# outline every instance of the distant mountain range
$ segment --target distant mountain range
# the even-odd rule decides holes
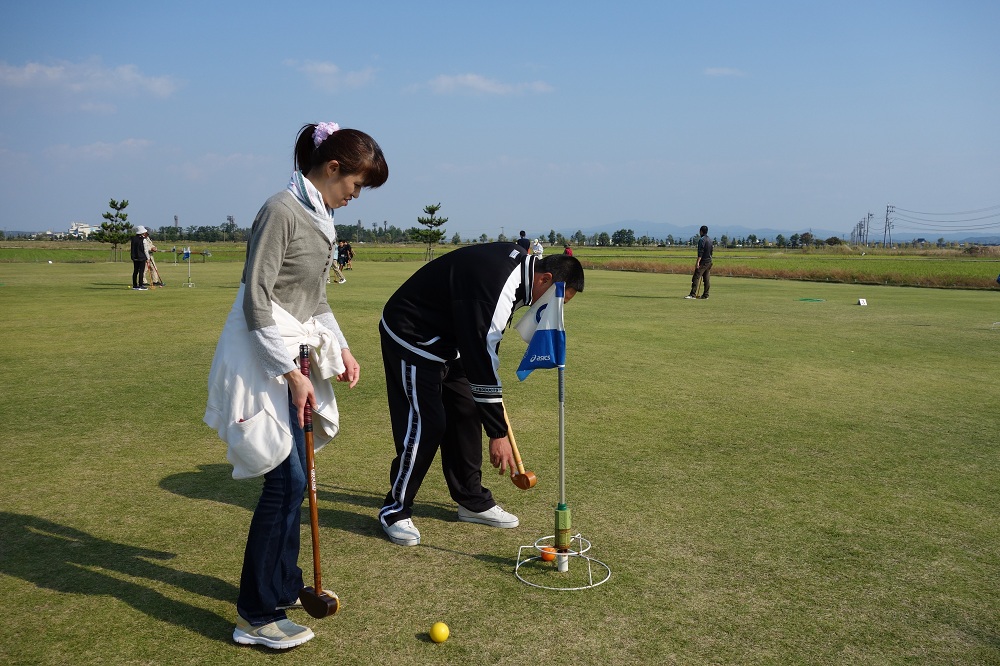
[[[644,236],[662,240],[670,235],[676,240],[684,240],[693,236],[697,236],[700,225],[684,226],[671,225],[667,223],[638,220],[626,220],[614,223],[582,229],[564,229],[558,230],[567,238],[579,230],[589,237],[596,233],[606,232],[610,234],[622,229],[631,229],[637,238]],[[786,229],[760,228],[751,228],[739,225],[709,225],[711,237],[718,239],[724,234],[730,238],[745,238],[752,234],[761,239],[773,240],[780,234],[787,238],[795,234],[811,233],[814,237],[823,240],[834,237],[850,241],[850,232],[816,228]],[[901,232],[892,232],[892,240],[898,242],[909,242],[922,237],[928,242],[933,243],[942,238],[948,242],[994,245],[1000,244],[1000,235],[968,237],[961,237],[953,234],[931,233],[918,234]],[[883,239],[883,230],[872,227],[869,231],[869,243],[881,243]]]

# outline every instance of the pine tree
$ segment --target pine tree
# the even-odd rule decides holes
[[[441,207],[441,203],[424,206],[424,212],[428,217],[418,217],[418,222],[428,228],[420,230],[415,229],[410,233],[413,240],[426,243],[427,245],[425,257],[426,262],[433,259],[433,247],[446,235],[446,230],[437,228],[449,221],[447,217],[441,218],[434,217]]]
[[[107,220],[101,224],[101,228],[92,233],[90,237],[99,242],[111,243],[112,247],[112,261],[120,261],[119,246],[127,242],[133,234],[131,224],[127,220],[128,214],[123,212],[130,203],[126,200],[118,201],[111,199],[108,204],[111,211],[103,213],[102,217]]]

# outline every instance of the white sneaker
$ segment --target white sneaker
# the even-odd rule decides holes
[[[519,526],[519,519],[514,515],[504,510],[498,505],[482,512],[473,512],[460,505],[458,507],[458,520],[462,522],[478,523],[501,528],[513,528]]]
[[[404,519],[394,523],[387,527],[383,525],[383,530],[393,544],[404,546],[414,546],[420,544],[420,534],[411,519]]]
[[[313,630],[284,619],[259,627],[253,627],[247,621],[240,617],[233,633],[233,640],[237,643],[247,645],[262,645],[274,649],[285,649],[297,646],[310,640],[314,637]]]
[[[697,296],[690,294],[684,297],[686,299],[697,299]]]
[[[346,278],[341,278],[338,280],[338,284],[342,284],[346,283]]]

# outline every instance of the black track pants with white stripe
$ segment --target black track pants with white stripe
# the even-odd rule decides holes
[[[442,364],[422,359],[420,365],[413,363],[412,356],[383,333],[382,349],[392,430],[397,454],[391,464],[390,477],[391,488],[378,515],[382,524],[387,526],[411,516],[414,499],[439,447],[444,475],[452,499],[469,510],[478,512],[487,510],[495,505],[491,492],[482,486],[483,434],[481,420],[460,360]]]

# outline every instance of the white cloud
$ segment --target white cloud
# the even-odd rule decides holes
[[[157,97],[169,97],[180,85],[170,76],[150,76],[142,73],[136,65],[129,64],[106,68],[99,59],[95,58],[80,62],[56,61],[50,64],[30,62],[22,66],[15,66],[0,60],[0,87],[19,89],[56,91],[74,95],[87,95],[95,93],[131,93],[150,94]]]
[[[435,93],[444,94],[467,92],[490,95],[510,95],[528,93],[547,93],[553,90],[552,86],[541,81],[511,84],[497,81],[478,74],[461,74],[459,75],[441,75],[428,82],[427,87]]]
[[[735,68],[719,67],[707,68],[702,71],[704,75],[712,77],[740,77],[745,76],[745,73],[741,70]]]
[[[359,88],[371,82],[374,78],[375,70],[370,67],[352,72],[342,71],[340,67],[333,63],[327,62],[286,60],[284,64],[304,74],[309,81],[318,89],[327,92],[336,92],[343,89]]]
[[[130,138],[117,143],[97,142],[79,146],[71,146],[67,144],[60,144],[49,147],[45,152],[53,160],[65,163],[70,162],[85,161],[92,162],[97,161],[104,162],[136,155],[143,152],[152,145],[152,141],[145,139],[134,139]]]

